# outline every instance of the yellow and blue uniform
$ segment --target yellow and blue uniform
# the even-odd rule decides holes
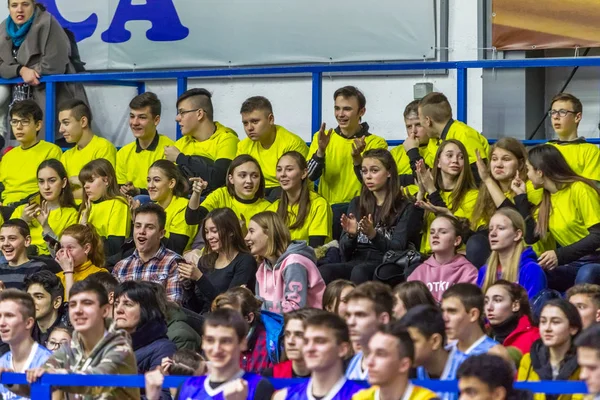
[[[117,184],[122,185],[132,182],[136,188],[143,189],[147,188],[147,181],[148,171],[151,165],[157,160],[164,159],[164,150],[165,146],[173,146],[176,144],[171,139],[163,135],[157,133],[149,147],[146,149],[142,149],[137,140],[124,146],[117,152],[116,161],[117,166],[116,170]]]
[[[82,168],[88,163],[93,160],[103,158],[110,162],[116,168],[116,156],[117,152],[115,147],[111,142],[104,138],[94,135],[89,143],[82,149],[80,149],[76,146],[66,151],[62,154],[61,161],[65,168],[69,177],[78,176]]]

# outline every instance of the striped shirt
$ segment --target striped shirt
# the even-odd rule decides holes
[[[30,260],[20,265],[14,267],[5,262],[5,263],[0,264],[0,279],[4,284],[6,288],[13,288],[21,290],[25,290],[23,282],[25,277],[44,269],[48,269],[45,263],[37,260]]]
[[[180,255],[167,249],[162,244],[157,253],[146,262],[141,259],[137,250],[130,256],[117,263],[112,272],[112,273],[119,282],[132,281],[146,281],[158,283],[165,287],[168,299],[177,303],[181,304],[185,289],[192,286],[189,280],[180,280],[177,263],[185,261]]]

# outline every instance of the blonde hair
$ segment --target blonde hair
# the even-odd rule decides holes
[[[502,270],[500,278],[509,282],[518,283],[519,266],[521,255],[525,247],[524,241],[522,238],[516,245],[512,255],[507,265],[502,265]],[[487,270],[483,282],[482,291],[485,293],[497,280],[499,261],[499,255],[497,251],[492,251],[487,263]],[[500,214],[506,217],[510,220],[514,230],[520,230],[524,235],[525,231],[525,222],[519,212],[512,208],[500,208],[494,215]]]
[[[291,233],[281,217],[277,213],[270,211],[264,211],[254,215],[254,216],[250,219],[260,226],[263,231],[267,236],[267,248],[265,256],[279,256],[285,252],[291,242]]]

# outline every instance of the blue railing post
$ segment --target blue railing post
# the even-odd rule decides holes
[[[138,95],[142,94],[146,92],[146,84],[144,81],[141,81],[137,82],[137,87]]]
[[[177,80],[177,98],[179,98],[186,90],[187,92],[188,84],[188,78],[186,77],[178,77]],[[180,127],[178,123],[176,123],[176,139],[180,139],[182,136]]]
[[[56,118],[56,107],[55,103],[56,99],[56,85],[57,83],[53,81],[46,82],[46,99],[45,122],[45,140],[50,143],[55,143]]]
[[[462,122],[467,123],[467,83],[468,69],[460,65],[457,68],[457,119]]]
[[[43,383],[41,379],[36,382],[30,385],[30,398],[37,400],[51,400],[52,394],[51,386],[47,384]]]
[[[318,131],[319,131],[322,120],[322,72],[312,72],[312,108],[311,139],[313,134]]]

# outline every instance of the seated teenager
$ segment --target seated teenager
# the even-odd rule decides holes
[[[65,289],[65,295],[64,300],[68,301],[68,294],[73,284],[86,278],[90,275],[99,272],[108,272],[104,267],[104,256],[103,243],[94,226],[90,224],[84,225],[76,224],[64,229],[60,242],[61,249],[56,253],[56,260],[59,264],[62,270],[57,275]]]
[[[93,224],[104,243],[104,250],[106,258],[117,257],[125,240],[129,237],[131,229],[130,209],[127,200],[120,193],[113,166],[106,159],[97,159],[86,164],[80,172],[79,179],[83,185],[84,191],[80,212],[80,224]]]
[[[577,360],[577,354],[574,342],[575,338],[581,331],[582,327],[581,320],[575,306],[563,299],[552,299],[547,302],[542,309],[539,324],[541,338],[533,343],[529,353],[525,354],[520,363],[517,377],[517,381],[578,381],[580,370]],[[570,394],[557,396],[559,400],[567,400],[580,397]],[[535,393],[534,400],[543,400],[547,397],[541,393]]]
[[[600,393],[600,379],[598,366],[600,365],[600,324],[596,324],[588,329],[586,329],[579,335],[575,341],[577,348],[577,357],[580,368],[580,379],[585,381],[589,393],[597,398]]]
[[[8,372],[23,373],[27,370],[39,367],[44,364],[52,353],[32,338],[32,330],[35,324],[35,305],[32,298],[26,293],[16,289],[6,289],[0,293],[0,327],[0,337],[3,343],[8,344],[10,351],[0,357],[0,372]],[[13,385],[0,385],[0,395],[4,399],[27,399],[11,392]]]
[[[489,239],[492,252],[486,265],[479,269],[477,283],[484,292],[499,278],[519,284],[526,290],[531,300],[541,291],[547,288],[547,280],[544,271],[538,263],[536,254],[530,247],[526,247],[523,238],[525,230],[525,222],[519,213],[511,208],[501,208],[491,217],[489,228]]]
[[[551,108],[548,112],[557,140],[553,140],[548,142],[559,150],[575,173],[588,179],[596,181],[600,181],[600,151],[596,145],[587,142],[584,137],[579,137],[578,131],[578,127],[582,119],[583,106],[580,100],[572,94],[566,93],[559,93],[551,99]]]
[[[369,339],[369,348],[367,362],[369,373],[368,381],[372,388],[362,390],[353,396],[352,400],[401,399],[408,400],[438,400],[437,395],[428,389],[414,385],[409,380],[409,375],[415,359],[415,346],[409,332],[400,324],[396,321],[384,326],[379,327],[378,331]]]
[[[17,207],[13,213],[12,218],[21,218],[29,225],[31,236],[31,246],[35,248],[38,255],[55,255],[55,246],[65,228],[78,222],[78,213],[67,173],[62,163],[54,158],[42,162],[37,169],[39,196],[35,196],[30,203]]]
[[[74,147],[64,152],[61,158],[61,162],[64,166],[69,177],[69,181],[73,187],[75,198],[82,199],[82,184],[79,180],[79,173],[84,166],[89,162],[96,159],[102,158],[108,160],[115,168],[116,164],[116,148],[109,140],[95,135],[92,129],[92,114],[90,108],[84,101],[77,99],[72,99],[62,103],[58,107],[58,118],[60,125],[59,131],[63,136],[67,143],[74,144]]]
[[[85,279],[94,281],[101,284],[106,290],[109,297],[109,305],[110,311],[109,315],[113,316],[114,300],[114,295],[115,291],[119,284],[119,282],[110,272],[102,271],[90,275]]]
[[[272,204],[264,198],[265,192],[265,178],[257,160],[248,155],[239,155],[231,163],[228,170],[226,187],[215,190],[203,199],[200,197],[209,184],[200,178],[191,178],[193,191],[185,215],[186,222],[191,225],[197,225],[201,223],[209,212],[217,208],[231,208],[235,213],[240,221],[247,227],[250,219],[254,215],[269,208]]]
[[[238,399],[270,400],[274,391],[270,382],[254,373],[244,371],[240,366],[240,358],[246,344],[246,336],[248,332],[247,323],[238,311],[224,308],[213,311],[208,315],[204,324],[202,349],[210,364],[209,373],[203,376],[188,378],[179,389],[178,399],[186,399],[190,398],[200,400],[225,400],[233,396]]]
[[[205,247],[202,256],[197,265],[186,263],[179,263],[179,274],[184,278],[189,279],[195,284],[194,288],[195,298],[185,305],[203,314],[208,311],[212,302],[216,296],[234,287],[243,286],[254,289],[257,266],[256,261],[249,251],[244,239],[239,221],[234,212],[228,208],[217,208],[210,212],[205,219],[202,230]]]
[[[427,285],[436,302],[440,302],[444,291],[449,287],[459,282],[476,283],[477,277],[477,270],[463,255],[456,253],[469,231],[469,221],[463,218],[458,218],[447,215],[438,215],[431,224],[429,235],[432,254],[424,263],[420,265],[408,276],[407,281],[421,281]]]
[[[73,328],[69,325],[65,325],[61,324],[54,327],[49,331],[48,338],[45,344],[46,348],[53,353],[63,346],[68,346],[71,344],[73,333]]]
[[[471,169],[465,165],[466,149],[462,143],[457,140],[451,139],[443,142],[439,145],[434,161],[434,167],[430,170],[426,170],[424,162],[420,161],[416,165],[419,188],[416,205],[426,210],[425,219],[423,230],[424,234],[421,243],[421,252],[426,254],[430,253],[429,227],[437,214],[451,214],[457,217],[470,219],[477,199],[478,194]]]
[[[276,176],[282,190],[280,198],[274,202],[269,209],[276,212],[284,221],[290,230],[292,240],[305,240],[311,247],[316,248],[323,245],[331,240],[332,216],[331,207],[327,201],[311,189],[312,182],[308,178],[308,166],[304,156],[295,150],[283,154],[277,163]]]
[[[341,223],[343,231],[340,241],[340,250],[345,263],[321,265],[319,269],[326,283],[339,279],[348,279],[357,284],[371,280],[377,266],[381,264],[384,256],[389,251],[402,251],[411,247],[415,248],[419,246],[423,214],[421,210],[413,206],[403,195],[398,184],[396,164],[388,150],[381,149],[365,151],[362,160],[362,169],[363,183],[361,195],[351,201],[347,214],[342,214]]]
[[[0,231],[0,244],[3,255],[6,261],[0,264],[0,280],[6,288],[24,289],[24,279],[31,274],[47,268],[46,264],[38,260],[31,260],[27,255],[27,248],[31,242],[31,238],[28,225],[22,219],[11,219],[2,224]]]
[[[288,228],[284,225],[283,221],[275,212],[267,211],[254,215],[251,219],[245,239],[252,255],[258,258],[259,265],[256,275],[256,296],[263,301],[263,309],[280,314],[306,307],[321,308],[322,300],[325,284],[316,266],[316,257],[312,248],[308,247],[305,241],[292,241]]]
[[[430,305],[434,307],[438,307],[438,302],[436,301],[425,283],[418,281],[409,281],[401,283],[394,287],[393,292],[394,299],[393,316],[396,320],[402,318],[407,312],[409,310],[419,305]]]
[[[600,255],[597,251],[600,246],[600,191],[595,182],[577,175],[569,166],[557,148],[551,145],[539,145],[529,150],[528,176],[534,187],[544,189],[542,202],[535,210],[527,212],[528,204],[524,196],[520,196],[520,209],[527,222],[525,240],[530,245],[551,234],[559,247],[554,250],[548,250],[540,255],[538,261],[541,267],[545,269],[549,288],[563,292],[574,284],[585,283],[600,283]]]
[[[302,351],[306,366],[310,372],[310,379],[303,382],[278,391],[272,399],[277,400],[308,400],[317,399],[342,400],[349,399],[363,387],[357,383],[352,381],[344,376],[344,360],[351,350],[348,328],[343,319],[337,315],[322,311],[320,311],[307,318],[304,336],[304,343]]]
[[[353,282],[342,279],[338,279],[328,284],[325,289],[323,296],[323,310],[339,315],[343,318],[345,317],[346,309],[346,297],[356,286]]]
[[[10,124],[14,135],[19,144],[4,155],[0,164],[0,182],[4,187],[1,195],[2,205],[8,208],[2,212],[5,218],[18,206],[29,202],[29,197],[38,191],[38,186],[36,180],[36,172],[39,164],[48,159],[61,159],[62,150],[54,144],[39,139],[38,135],[43,123],[43,111],[34,100],[15,101],[10,110]]]
[[[485,293],[485,313],[490,326],[489,336],[506,347],[510,346],[519,350],[521,355],[525,354],[529,352],[533,343],[540,338],[540,333],[538,328],[533,325],[533,319],[529,300],[527,293],[523,287],[516,283],[501,279],[497,281],[488,288]]]
[[[586,329],[595,323],[600,321],[600,285],[588,284],[579,284],[581,285],[576,285],[567,290],[566,295],[567,300],[574,305],[575,305],[581,317],[583,329]]]
[[[181,376],[198,376],[205,375],[208,370],[205,358],[197,352],[186,349],[176,351],[172,358],[163,359],[160,369],[153,370],[145,374],[145,396],[147,400],[159,400],[163,389],[164,377],[168,375]],[[177,399],[178,388],[170,388],[169,390],[173,399]]]
[[[188,186],[186,181],[177,168],[173,163],[167,160],[157,160],[151,166],[148,172],[148,192],[151,200],[159,205],[165,210],[167,217],[165,228],[165,232],[166,248],[180,254],[191,248],[192,242],[197,233],[198,227],[194,225],[188,225],[185,220],[185,215],[189,200],[187,198]]]
[[[266,369],[272,367],[279,362],[279,352],[280,344],[271,342],[271,339],[267,337],[267,333],[265,321],[269,318],[269,313],[261,310],[262,302],[254,296],[250,290],[244,287],[235,287],[220,295],[213,302],[211,310],[213,311],[224,308],[230,308],[239,312],[244,318],[248,327],[246,338],[246,345],[241,354],[239,364],[244,371],[260,374]]]
[[[68,324],[68,311],[66,307],[66,303],[63,302],[64,288],[59,278],[50,271],[42,270],[27,276],[24,281],[24,289],[30,294],[34,301],[36,308],[36,313],[35,317],[36,323],[32,331],[32,336],[36,342],[46,347],[50,332],[56,326]]]
[[[34,383],[46,373],[101,375],[133,375],[137,373],[136,361],[129,336],[126,331],[117,328],[109,317],[108,296],[103,286],[92,281],[84,280],[74,284],[69,293],[69,317],[74,330],[73,336],[70,346],[62,346],[52,354],[42,367],[27,370],[27,379],[29,383]],[[69,386],[52,388],[66,393],[83,395],[90,398],[123,399],[140,399],[140,392],[138,388],[120,387],[95,387],[89,386],[83,387]],[[20,386],[20,394],[28,396],[30,391],[30,386]]]
[[[176,119],[181,129],[182,137],[176,141],[174,146],[166,146],[164,152],[167,160],[177,164],[184,176],[189,177],[199,177],[208,182],[210,191],[225,185],[227,172],[229,165],[236,154],[239,139],[233,130],[215,121],[211,93],[205,89],[196,88],[185,91],[177,100],[177,114]]]
[[[241,107],[240,112],[244,129],[248,137],[239,142],[237,149],[237,156],[245,154],[257,159],[265,178],[266,196],[275,199],[278,195],[278,191],[273,191],[280,186],[276,177],[276,168],[277,162],[284,153],[291,151],[297,151],[306,157],[308,148],[303,139],[281,126],[275,124],[275,119],[271,103],[267,98],[260,96],[254,96],[245,100]]]
[[[178,264],[184,261],[181,256],[165,247],[161,241],[164,235],[167,216],[164,209],[156,204],[151,203],[142,205],[136,209],[134,220],[133,236],[135,245],[135,250],[132,255],[118,262],[112,272],[119,282],[132,281],[148,281],[158,283],[165,288],[169,299],[179,304],[183,301],[184,289],[191,289],[191,284],[188,280],[181,277],[178,270]]]
[[[128,196],[147,195],[147,184],[146,179],[148,170],[154,161],[165,158],[165,146],[174,146],[174,142],[168,137],[157,132],[157,127],[160,122],[162,105],[155,93],[145,92],[133,98],[129,104],[129,127],[136,141],[123,146],[117,153],[116,170],[117,182],[123,195]]]
[[[459,368],[457,374],[460,399],[465,400],[487,399],[502,400],[522,400],[532,398],[530,393],[514,389],[514,369],[512,365],[497,355],[481,354],[468,358]]]

